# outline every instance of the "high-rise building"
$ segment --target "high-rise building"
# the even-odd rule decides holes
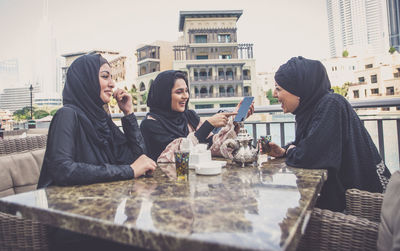
[[[387,4],[388,20],[389,30],[390,46],[394,47],[397,51],[400,51],[400,0],[387,0]]]
[[[31,95],[30,91],[29,86],[24,86],[26,87],[8,88],[4,89],[2,94],[1,92],[0,95],[0,109],[8,110],[12,112],[21,109],[25,107],[30,107],[31,103],[30,95]],[[39,91],[40,90],[39,86],[33,86],[32,95],[32,105],[34,104],[33,101],[35,97],[35,96]]]
[[[346,50],[352,55],[358,55],[363,53],[376,54],[386,53],[389,49],[387,24],[386,5],[385,1],[379,0],[326,0],[327,6],[329,37],[330,53],[331,57],[341,57],[344,50]]]
[[[18,60],[16,59],[10,59],[12,60],[8,60],[0,61],[0,91],[4,86],[9,87],[14,87],[18,84],[19,78],[19,69]]]
[[[237,37],[237,23],[243,12],[242,10],[223,10],[221,11],[180,11],[179,26],[179,31],[183,32],[183,35],[173,49],[174,53],[173,69],[187,72],[188,78],[190,85],[190,93],[191,97],[190,104],[191,108],[199,109],[204,108],[213,108],[234,107],[241,100],[243,96],[255,96],[255,101],[258,106],[266,97],[259,97],[256,84],[257,80],[255,66],[255,60],[253,57],[253,44],[239,44]]]

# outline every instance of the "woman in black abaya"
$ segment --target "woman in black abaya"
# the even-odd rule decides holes
[[[221,145],[228,138],[235,138],[238,127],[235,128],[232,115],[237,113],[218,113],[211,117],[202,121],[195,111],[188,109],[189,95],[189,88],[187,79],[185,73],[181,71],[168,70],[160,73],[151,86],[148,97],[147,104],[150,110],[146,117],[141,124],[141,128],[149,155],[154,161],[161,162],[174,162],[174,152],[182,148],[183,144],[183,139],[186,139],[194,145],[201,143],[207,143],[213,155],[221,155],[227,157],[233,151]],[[223,129],[217,134],[211,133],[214,128],[221,128]],[[252,114],[254,110],[253,104],[248,113],[248,117]]]
[[[147,171],[155,170],[156,164],[144,154],[145,150],[144,142],[133,111],[132,97],[124,91],[119,89],[113,93],[114,84],[111,78],[110,64],[100,55],[94,54],[92,55],[85,55],[75,60],[68,69],[65,86],[63,92],[63,107],[58,110],[51,123],[49,130],[46,152],[38,184],[38,188],[54,185],[77,185],[128,179],[141,176]],[[113,94],[125,115],[121,120],[125,134],[120,131],[102,107],[109,102]]]
[[[302,57],[294,57],[280,67],[275,75],[276,86],[274,94],[282,105],[282,109],[286,113],[290,112],[296,116],[296,128],[295,141],[282,148],[271,142],[271,151],[269,155],[276,157],[286,157],[286,163],[290,166],[309,169],[328,169],[328,179],[322,189],[321,195],[317,202],[317,207],[338,211],[343,211],[345,207],[345,190],[355,188],[372,192],[384,192],[390,176],[390,172],[385,165],[376,148],[369,134],[359,118],[347,100],[341,96],[330,91],[331,86],[324,66],[319,61],[306,59]]]

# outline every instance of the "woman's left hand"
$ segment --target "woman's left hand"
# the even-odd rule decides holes
[[[119,109],[123,111],[124,115],[128,115],[134,112],[133,111],[132,96],[125,90],[123,90],[118,88],[116,91],[114,91],[113,97],[115,98],[118,104],[119,108]]]
[[[249,110],[248,110],[246,118],[250,117],[254,112],[254,100],[249,108]],[[239,109],[241,104],[242,104],[243,98],[239,103],[234,110],[234,112],[238,112]]]

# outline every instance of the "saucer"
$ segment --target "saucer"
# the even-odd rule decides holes
[[[217,175],[221,173],[222,166],[226,164],[226,161],[209,161],[211,162],[206,162],[196,165],[195,170],[196,174],[203,175]]]

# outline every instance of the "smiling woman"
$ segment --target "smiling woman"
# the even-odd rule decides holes
[[[345,189],[355,188],[372,192],[383,192],[390,177],[390,172],[380,156],[367,130],[347,100],[342,96],[331,92],[331,85],[325,68],[320,61],[307,59],[301,56],[292,58],[278,69],[275,75],[276,86],[275,95],[281,103],[285,113],[289,112],[295,115],[296,123],[295,141],[282,148],[275,143],[269,142],[270,150],[269,155],[276,157],[286,157],[286,163],[290,166],[309,169],[328,169],[328,178],[322,189],[321,194],[317,202],[317,206],[327,210],[342,211],[345,207]]]
[[[236,137],[235,125],[231,116],[237,113],[218,113],[202,122],[194,110],[188,110],[189,94],[188,82],[184,72],[171,70],[160,73],[150,87],[147,104],[151,109],[141,124],[141,130],[146,143],[146,147],[149,155],[153,160],[160,162],[174,162],[174,151],[181,149],[181,144],[184,138],[188,138],[193,145],[200,143],[208,143],[212,154],[227,156],[228,149],[221,148],[222,143],[228,138],[232,138]],[[214,135],[210,132],[217,127],[223,127],[219,133]],[[255,107],[251,106],[249,116],[253,113]]]
[[[85,55],[75,60],[68,69],[65,86],[63,92],[63,107],[59,109],[53,118],[49,129],[47,147],[38,184],[38,188],[56,185],[77,185],[128,179],[141,176],[147,171],[155,169],[155,163],[144,154],[144,143],[135,116],[132,112],[132,97],[124,91],[119,89],[115,91],[114,95],[120,108],[126,114],[122,119],[122,125],[127,134],[122,133],[103,108],[111,99],[115,85],[111,78],[111,71],[109,63],[97,53],[93,55]]]

